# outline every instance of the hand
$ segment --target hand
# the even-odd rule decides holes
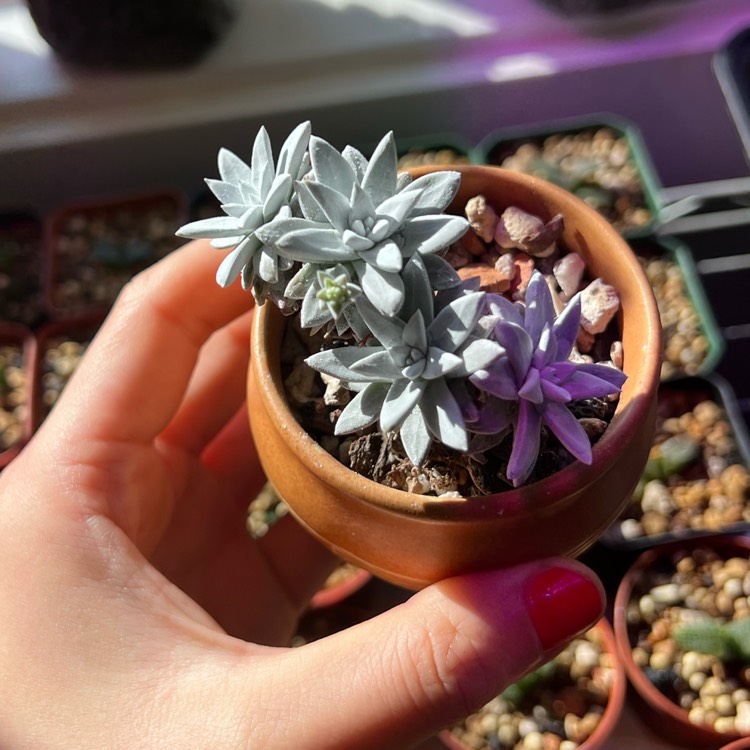
[[[207,243],[195,241],[142,274],[126,287],[53,411],[29,445],[0,476],[0,741],[3,750],[73,748],[81,750],[304,748],[308,750],[405,748],[476,708],[594,622],[602,612],[602,591],[586,569],[571,561],[553,560],[447,580],[416,594],[405,603],[361,625],[298,649],[285,649],[299,615],[334,565],[334,558],[287,516],[260,541],[250,540],[245,525],[247,506],[264,481],[252,444],[243,403],[248,354],[250,296],[237,287],[222,291],[211,280],[218,259]]]

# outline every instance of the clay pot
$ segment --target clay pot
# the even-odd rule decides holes
[[[602,619],[593,628],[601,642],[603,653],[611,654],[613,658],[611,687],[605,708],[600,720],[593,732],[578,746],[578,750],[595,750],[603,745],[611,735],[618,723],[621,716],[625,702],[627,682],[623,666],[619,657],[614,634],[611,626],[607,620]],[[439,733],[439,738],[443,745],[450,750],[474,750],[474,745],[469,746],[449,730],[444,730]],[[571,687],[579,688],[571,682]]]
[[[591,466],[576,462],[546,479],[515,490],[464,500],[420,496],[381,486],[344,467],[302,430],[286,403],[278,359],[285,319],[271,303],[260,307],[254,319],[247,403],[257,449],[266,473],[299,521],[338,555],[395,584],[416,589],[447,577],[473,571],[497,568],[552,555],[579,555],[617,518],[644,468],[655,425],[655,402],[660,366],[661,338],[658,311],[650,285],[630,248],[602,217],[568,192],[536,178],[491,167],[464,166],[455,168],[463,174],[459,192],[449,210],[461,214],[469,197],[482,193],[495,208],[515,205],[547,219],[560,212],[566,219],[562,245],[585,258],[589,272],[616,287],[622,304],[618,320],[625,352],[624,371],[628,376],[613,421],[594,448]],[[414,178],[435,170],[421,167],[411,171]]]
[[[738,557],[747,558],[750,554],[750,538],[739,536],[717,536],[717,537],[670,543],[653,548],[643,553],[626,573],[617,591],[614,606],[614,629],[618,649],[628,680],[633,687],[638,699],[636,706],[647,724],[656,732],[680,747],[722,748],[725,744],[739,740],[750,743],[750,737],[745,737],[735,732],[719,732],[709,725],[698,725],[689,721],[687,712],[658,690],[649,680],[642,669],[633,659],[631,642],[628,631],[627,610],[636,588],[648,570],[668,561],[671,556],[680,551],[701,548],[715,550],[726,557]],[[750,748],[750,744],[739,744],[738,748]]]

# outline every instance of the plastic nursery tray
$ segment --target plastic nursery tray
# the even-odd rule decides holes
[[[632,239],[631,246],[638,257],[645,263],[658,259],[675,266],[683,289],[682,301],[693,309],[694,315],[686,321],[674,304],[674,298],[670,296],[674,291],[654,286],[663,323],[665,357],[662,369],[662,380],[685,376],[704,375],[713,372],[725,349],[725,343],[717,324],[691,254],[686,246],[676,238],[664,236]],[[689,358],[680,354],[681,363],[675,359],[676,350],[673,346],[681,335],[689,345],[686,349],[695,348],[696,340],[702,340],[702,347],[696,350],[700,353]]]
[[[459,135],[450,133],[437,133],[410,138],[399,138],[396,143],[400,168],[428,165],[446,165],[460,163],[465,164],[471,162],[472,145]]]
[[[45,297],[52,316],[70,316],[108,309],[125,283],[136,274],[185,242],[175,236],[175,231],[186,219],[186,200],[182,194],[173,190],[160,190],[145,194],[93,200],[62,208],[50,218],[46,225],[45,238],[48,271],[45,282]]]
[[[0,214],[0,320],[16,322],[28,325],[36,325],[43,313],[41,266],[42,244],[42,223],[36,216],[24,211],[8,211]]]
[[[0,322],[0,468],[6,466],[32,434],[33,392],[31,385],[33,378],[33,363],[35,356],[35,341],[30,330],[19,324]]]
[[[693,377],[663,382],[659,388],[657,430],[661,419],[678,417],[691,411],[696,405],[705,400],[712,400],[723,409],[735,445],[728,463],[750,467],[750,438],[741,415],[733,392],[728,382],[719,375],[714,374],[704,377]],[[743,533],[750,530],[750,521],[743,520],[732,523],[696,528],[670,528],[667,532],[630,537],[624,536],[621,530],[623,521],[641,515],[642,511],[640,504],[634,502],[626,508],[622,515],[601,538],[601,542],[606,546],[624,550],[640,550],[668,542],[697,538],[718,534]],[[682,486],[708,477],[706,464],[700,457],[680,474],[674,474],[665,482],[668,487]],[[745,506],[750,508],[750,492],[745,488]],[[711,500],[720,502],[717,496],[712,495]]]
[[[35,336],[36,340],[35,355],[32,371],[33,407],[32,412],[32,429],[36,431],[50,412],[79,363],[80,359],[104,320],[104,313],[90,313],[79,317],[54,321],[43,326],[37,330]]]
[[[638,224],[624,220],[623,212],[615,207],[616,193],[600,185],[597,189],[603,189],[613,202],[603,212],[625,237],[636,237],[650,234],[658,222],[658,216],[662,206],[660,195],[660,184],[640,132],[634,125],[616,116],[608,114],[597,114],[588,117],[541,124],[533,128],[498,130],[487,135],[478,145],[472,154],[472,160],[477,163],[501,166],[506,159],[515,154],[525,143],[540,147],[552,136],[573,136],[588,140],[597,130],[608,129],[618,138],[625,138],[629,151],[629,159],[635,172],[634,182],[637,186],[632,195],[634,207],[644,209],[648,212],[648,219]],[[586,175],[608,164],[603,155],[599,160],[584,164]],[[549,168],[531,172],[538,176],[554,182],[560,182]],[[586,199],[586,193],[591,191],[592,181],[582,180],[580,189],[571,191]],[[562,185],[570,189],[563,179]]]
[[[750,161],[750,28],[746,28],[735,35],[714,57],[714,69],[727,103],[731,115],[743,143],[748,161]]]

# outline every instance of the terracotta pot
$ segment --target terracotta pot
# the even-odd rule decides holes
[[[592,465],[575,462],[547,479],[515,490],[466,500],[425,497],[385,487],[346,469],[302,430],[286,403],[278,359],[285,319],[270,303],[260,308],[253,323],[252,355],[248,386],[248,407],[256,446],[267,475],[301,523],[340,556],[397,585],[416,589],[443,578],[468,572],[496,568],[556,554],[575,555],[587,548],[617,517],[638,480],[645,463],[654,430],[656,391],[659,377],[661,344],[659,316],[651,288],[631,249],[599,214],[565,191],[538,179],[492,167],[463,166],[460,191],[449,210],[460,214],[469,198],[481,193],[496,207],[515,205],[546,218],[561,212],[565,218],[564,246],[585,258],[590,273],[617,287],[622,304],[618,320],[625,352],[624,371],[628,375],[613,422],[593,449]],[[422,167],[411,172],[415,177],[436,170]]]
[[[625,702],[627,682],[623,665],[619,657],[614,634],[612,628],[607,620],[603,619],[593,627],[602,641],[603,651],[612,655],[613,659],[613,678],[607,703],[599,723],[589,737],[578,746],[578,750],[595,750],[603,745],[610,736],[619,722]],[[451,750],[475,750],[474,746],[469,746],[449,730],[445,729],[439,735],[440,742]]]
[[[635,589],[643,578],[645,571],[679,551],[700,548],[714,549],[729,557],[737,556],[747,558],[750,554],[750,538],[739,536],[718,536],[714,537],[665,544],[647,551],[642,554],[624,576],[616,595],[614,607],[614,629],[619,653],[629,681],[638,697],[637,707],[648,725],[656,732],[679,746],[718,748],[729,742],[744,738],[739,733],[718,732],[708,725],[701,726],[689,721],[687,712],[658,690],[647,678],[642,669],[633,659],[632,648],[628,631],[627,608]]]

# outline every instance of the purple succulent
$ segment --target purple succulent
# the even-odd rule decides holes
[[[590,465],[592,456],[589,438],[566,404],[577,400],[608,396],[619,392],[626,378],[621,371],[608,365],[575,363],[569,360],[578,332],[580,317],[580,297],[576,294],[557,319],[549,287],[541,273],[534,272],[526,293],[525,306],[515,304],[500,295],[490,295],[489,314],[479,322],[502,347],[506,353],[485,369],[476,372],[469,378],[476,387],[506,404],[498,404],[490,397],[487,407],[501,418],[496,432],[505,430],[509,421],[513,426],[513,445],[507,469],[507,478],[517,487],[527,479],[534,467],[539,452],[541,427],[545,424],[572,455]],[[487,431],[487,425],[483,423],[481,431]]]

